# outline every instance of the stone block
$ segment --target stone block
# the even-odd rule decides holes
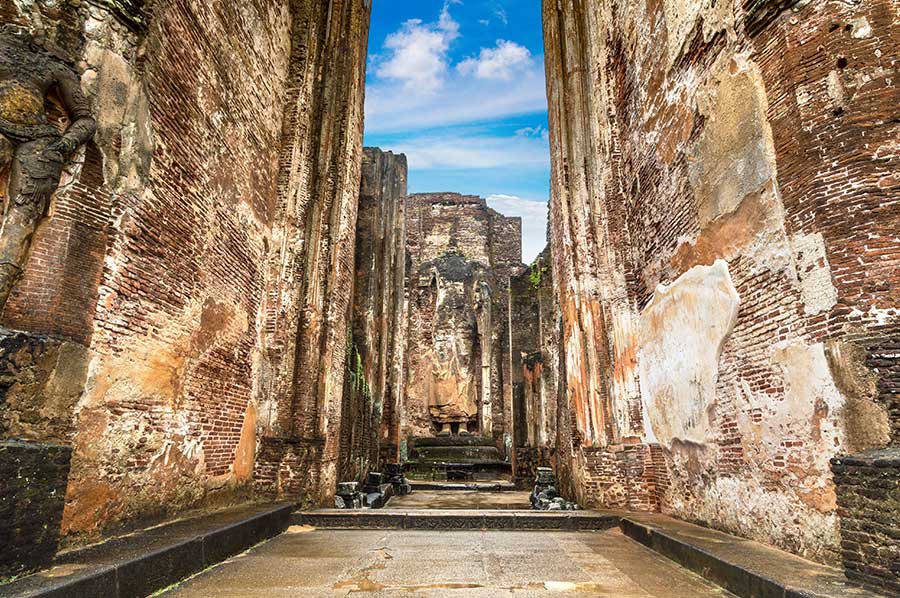
[[[72,448],[66,446],[5,440],[0,443],[0,530],[0,577],[13,576],[40,568],[51,562],[57,550]]]

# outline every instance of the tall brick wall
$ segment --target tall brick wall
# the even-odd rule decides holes
[[[511,313],[509,328],[511,343],[512,382],[516,408],[513,413],[516,434],[514,441],[517,448],[516,477],[521,480],[533,480],[536,467],[555,466],[560,422],[557,417],[557,403],[560,355],[558,345],[559,313],[556,302],[549,246],[532,263],[511,279],[509,301]]]
[[[277,218],[266,266],[270,283],[262,317],[264,322],[263,355],[256,386],[259,397],[263,447],[271,443],[273,456],[286,440],[308,448],[302,454],[317,456],[298,467],[285,465],[296,453],[285,453],[281,469],[288,476],[269,489],[302,486],[305,500],[327,505],[336,485],[346,364],[347,332],[353,284],[354,252],[362,147],[364,76],[370,0],[333,0],[326,6],[318,2],[295,0],[289,73],[284,114],[276,208]]]
[[[898,16],[893,2],[600,2],[546,0],[544,14],[552,156],[551,245],[560,308],[567,400],[561,405],[560,420],[572,419],[572,483],[597,504],[621,504],[616,484],[625,488],[626,502],[696,520],[824,561],[839,559],[839,519],[829,458],[896,442],[896,343],[900,333],[897,268],[900,259],[897,160],[896,77]],[[615,468],[600,454],[611,451],[617,455]],[[656,498],[639,498],[654,487]]]
[[[367,472],[376,470],[382,462],[399,462],[399,426],[398,411],[403,389],[403,366],[406,348],[405,275],[406,258],[405,235],[405,203],[408,174],[406,156],[381,151],[377,148],[364,148],[356,230],[355,271],[352,314],[348,326],[348,368],[341,425],[341,447],[340,480],[361,480]]]
[[[345,371],[346,326],[350,306],[361,153],[364,70],[370,4],[369,0],[212,2],[190,0],[156,3],[145,12],[143,2],[67,1],[50,4],[0,2],[3,17],[47,34],[77,58],[83,86],[98,121],[98,133],[71,165],[48,218],[37,232],[29,265],[0,319],[4,327],[20,330],[41,342],[46,359],[5,386],[0,406],[4,437],[72,445],[62,529],[77,539],[163,517],[190,507],[246,500],[253,490],[321,503],[334,488]],[[35,412],[29,401],[46,401],[45,423],[23,425]]]

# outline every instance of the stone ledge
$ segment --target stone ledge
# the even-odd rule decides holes
[[[479,482],[463,483],[441,482],[426,482],[410,480],[411,487],[415,491],[468,491],[489,492],[493,493],[498,492],[517,491],[516,485],[510,482]]]
[[[748,540],[660,515],[650,514],[630,514],[622,517],[621,530],[629,537],[742,598],[880,598],[881,595],[853,585],[838,569],[812,562],[782,551]]]
[[[167,524],[59,556],[52,568],[1,586],[0,598],[71,598],[131,598],[144,597],[220,562],[262,541],[282,533],[288,527],[292,505],[285,503],[270,503],[236,508],[205,516]]]
[[[337,529],[474,530],[593,531],[613,528],[619,524],[619,516],[589,511],[563,512],[512,511],[485,512],[476,510],[412,511],[377,512],[324,509],[315,511],[295,512],[290,521],[295,525],[307,525],[318,528]]]
[[[890,468],[900,468],[900,447],[891,447],[893,448],[877,449],[863,452],[858,454],[838,457],[831,459],[833,469],[839,470],[843,467],[867,467]]]

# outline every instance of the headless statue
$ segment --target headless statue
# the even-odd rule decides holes
[[[58,187],[65,164],[82,144],[90,140],[97,127],[81,90],[79,77],[64,60],[41,45],[31,35],[5,26],[0,32],[0,195],[5,195],[3,221],[0,230],[0,310],[4,306],[15,284],[22,275],[35,230],[48,211],[51,197]],[[63,134],[48,120],[44,104],[48,94],[55,87],[72,123]],[[7,189],[1,186],[8,180]]]

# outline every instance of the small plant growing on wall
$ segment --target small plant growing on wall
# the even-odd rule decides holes
[[[546,274],[549,270],[549,266],[543,263],[542,259],[539,257],[530,265],[530,274],[529,276],[531,284],[535,290],[539,288],[544,274]]]

